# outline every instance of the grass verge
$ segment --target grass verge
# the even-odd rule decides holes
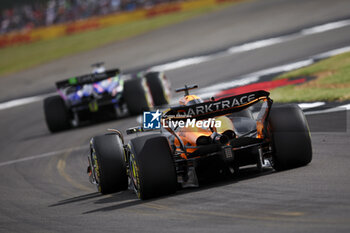
[[[281,102],[302,102],[306,101],[310,102],[315,101],[343,101],[350,100],[350,51],[321,61],[309,66],[290,72],[289,72],[277,77],[277,79],[300,77],[314,77],[315,79],[300,85],[293,85],[277,88],[271,91],[271,96],[274,101]]]
[[[163,27],[173,24],[178,23],[197,16],[220,9],[226,6],[234,4],[235,3],[227,3],[214,6],[208,6],[189,11],[181,12],[133,22],[108,27],[101,29],[58,38],[14,47],[5,48],[0,50],[0,76],[16,72],[63,57],[92,49],[120,40],[126,39],[138,35]]]

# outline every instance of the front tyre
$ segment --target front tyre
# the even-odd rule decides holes
[[[96,179],[98,190],[103,194],[108,194],[128,189],[128,179],[126,171],[126,167],[124,154],[124,150],[122,142],[119,136],[115,134],[107,134],[98,136],[92,138],[91,143],[91,152],[92,170]]]
[[[131,152],[130,157],[130,175],[135,191],[139,198],[143,200],[169,194],[175,193],[177,189],[177,177],[171,150],[167,138],[159,135],[149,135],[147,136],[139,137],[131,140],[130,143]]]
[[[283,170],[307,165],[312,159],[312,150],[311,139],[308,125],[304,114],[298,105],[284,105],[286,106],[272,107],[269,117],[269,123],[271,130],[274,150],[273,159],[273,167],[277,170]]]

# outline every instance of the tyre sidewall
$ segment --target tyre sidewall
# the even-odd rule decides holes
[[[137,182],[135,185],[137,189],[137,194],[140,199],[147,199],[176,192],[177,186],[177,180],[175,167],[169,143],[166,137],[157,135],[148,135],[150,136],[141,137],[130,141],[131,155],[130,155],[132,162],[136,163],[137,170]]]
[[[144,111],[149,111],[153,106],[153,101],[151,93],[145,79],[143,78],[136,78],[129,80],[125,81],[124,86],[124,90],[123,97],[125,101],[130,114],[131,115],[143,114],[141,113]]]
[[[155,105],[158,106],[169,104],[171,96],[170,84],[163,72],[149,72],[145,74],[145,76],[146,80],[151,92],[153,99]]]
[[[311,162],[312,158],[312,149],[310,131],[304,114],[298,105],[287,105],[276,107],[271,109],[269,122],[272,133],[272,138],[274,150],[274,166],[276,170],[283,170],[296,167],[303,166]]]
[[[101,193],[106,194],[121,191],[127,189],[128,185],[128,179],[126,171],[125,155],[122,142],[119,136],[115,134],[108,134],[104,135],[93,137],[92,144],[92,153],[95,153],[98,166],[98,171],[96,171],[98,178],[98,188]]]

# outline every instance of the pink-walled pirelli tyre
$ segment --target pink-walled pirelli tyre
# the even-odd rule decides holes
[[[169,143],[166,137],[155,135],[148,135],[132,139],[130,143],[131,152],[130,157],[130,176],[135,188],[135,191],[139,198],[143,200],[169,194],[175,193],[177,189],[177,179],[176,172]]]
[[[104,135],[96,136],[91,140],[91,154],[99,191],[103,194],[108,194],[128,189],[128,179],[127,175],[123,144],[119,136],[115,134],[108,134]]]
[[[271,129],[274,153],[273,158],[274,163],[273,165],[276,170],[284,170],[297,167],[304,166],[311,162],[312,158],[312,147],[310,134],[308,124],[303,112],[299,106],[295,104],[273,107],[272,108],[269,117],[269,124]]]

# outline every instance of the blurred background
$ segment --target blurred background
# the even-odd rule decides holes
[[[0,6],[1,16],[0,14],[1,29],[0,33],[3,34],[16,30],[30,29],[42,26],[48,26],[54,24],[72,22],[77,20],[84,19],[95,16],[99,16],[121,11],[130,11],[141,8],[148,8],[161,3],[172,2],[176,0],[18,0],[14,1],[8,0],[2,0]]]

